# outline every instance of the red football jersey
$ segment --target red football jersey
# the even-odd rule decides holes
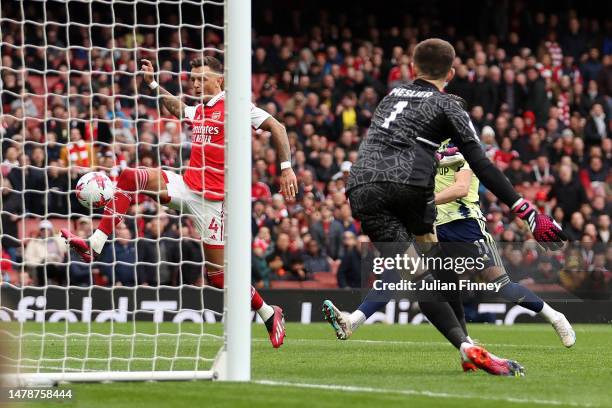
[[[183,176],[184,181],[190,189],[202,193],[206,199],[220,201],[224,199],[224,161],[225,157],[224,122],[224,91],[215,96],[205,104],[185,108],[185,115],[191,128],[191,138],[192,144],[190,158],[190,163]],[[257,128],[271,115],[251,104],[251,113],[250,117],[252,127]]]

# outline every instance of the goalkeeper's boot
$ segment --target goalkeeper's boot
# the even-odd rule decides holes
[[[268,331],[270,340],[274,348],[279,348],[283,344],[286,333],[284,317],[282,309],[278,306],[273,305],[271,306],[274,310],[274,314],[264,322]]]
[[[461,365],[464,372],[473,372],[478,371],[478,367],[462,353],[461,356]]]
[[[74,249],[81,257],[83,261],[88,263],[92,261],[96,254],[90,246],[88,241],[74,234],[67,229],[62,228],[60,231],[63,238],[65,238],[70,247]]]
[[[576,334],[566,317],[562,313],[558,313],[558,315],[556,319],[552,321],[552,325],[556,331],[561,340],[562,344],[566,347],[571,347],[575,344],[576,340]]]
[[[330,300],[325,300],[323,303],[322,310],[325,320],[332,326],[336,333],[337,338],[341,340],[346,340],[352,335],[352,331],[349,314],[342,312],[338,309],[335,306]]]
[[[461,365],[464,372],[474,372],[478,371],[478,367],[472,362],[469,360],[465,354],[460,352],[460,355]],[[477,344],[477,341],[472,340],[470,336],[467,336],[467,338],[468,342],[474,345]]]
[[[462,350],[461,349],[462,358],[466,358],[472,362],[476,367],[481,369],[492,375],[505,376],[524,376],[524,369],[518,362],[511,360],[500,358],[488,352],[487,350],[480,346],[473,345]]]

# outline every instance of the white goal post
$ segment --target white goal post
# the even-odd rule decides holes
[[[177,29],[179,38],[184,28],[201,32],[201,49],[184,46],[185,50],[202,55],[212,50],[221,55],[225,69],[225,241],[225,289],[221,291],[203,284],[185,283],[180,276],[176,286],[160,285],[104,286],[94,282],[93,267],[89,266],[90,285],[72,285],[70,275],[64,284],[48,281],[46,265],[42,265],[44,283],[26,282],[29,267],[21,257],[25,251],[23,240],[16,261],[11,251],[10,263],[19,280],[3,283],[0,295],[0,336],[4,336],[4,344],[0,345],[0,363],[5,384],[46,385],[67,382],[168,381],[206,380],[251,381],[251,325],[253,317],[250,308],[251,256],[251,130],[249,121],[251,94],[251,0],[181,0],[64,0],[50,3],[65,5],[65,20],[47,21],[47,2],[41,2],[43,13],[35,18],[28,14],[28,6],[16,1],[17,14],[6,14],[4,1],[0,15],[0,38],[2,49],[9,50],[18,67],[5,66],[1,51],[2,79],[12,76],[21,79],[20,90],[0,89],[24,107],[38,95],[29,88],[28,78],[35,76],[47,92],[49,78],[66,74],[48,66],[46,56],[44,67],[26,68],[28,51],[70,55],[72,51],[87,54],[89,59],[84,67],[67,62],[67,96],[49,90],[36,116],[29,116],[28,109],[7,108],[0,103],[0,116],[25,128],[33,122],[45,128],[52,108],[47,102],[54,97],[70,101],[71,75],[104,75],[93,69],[92,50],[108,54],[125,52],[136,57],[140,46],[135,43],[141,28],[159,37],[160,29]],[[72,207],[64,217],[52,212],[46,200],[43,214],[34,215],[26,212],[29,191],[24,174],[21,188],[12,185],[9,192],[18,196],[23,213],[17,213],[0,197],[0,213],[14,218],[19,226],[19,239],[23,239],[28,225],[51,220],[62,225],[74,222]],[[113,48],[91,47],[70,43],[71,29],[92,35],[92,28],[101,27],[112,33]],[[114,47],[116,27],[133,31],[133,44],[129,47]],[[159,21],[166,7],[178,7],[178,27],[167,27]],[[205,30],[223,30],[223,50],[207,46]],[[89,8],[89,25],[71,21],[70,10],[75,6]],[[181,75],[187,70],[179,59],[178,74],[161,67],[162,60],[152,61],[160,72],[178,76],[179,94],[183,94]],[[201,8],[201,24],[194,24],[184,15],[183,4]],[[223,7],[223,23],[206,21],[206,6]],[[93,21],[93,8],[99,6],[109,11],[110,23]],[[154,27],[138,10],[142,6],[156,9],[158,23]],[[115,10],[133,7],[132,22],[116,21]],[[43,44],[26,44],[30,30],[43,30]],[[56,27],[66,31],[66,38],[48,38],[48,27]],[[50,190],[50,158],[44,157],[46,195]],[[209,292],[218,297],[223,296],[222,306],[211,309],[208,300]],[[90,116],[85,120],[73,117],[68,106],[68,120],[87,122],[93,120],[95,107],[89,103]],[[222,333],[208,331],[205,327],[212,322],[223,322]],[[126,67],[116,67],[113,62],[112,76],[129,75]],[[42,139],[33,145],[47,149],[50,142],[44,129]],[[159,263],[152,265],[160,278],[162,247],[157,243]],[[180,236],[176,241],[183,257],[181,217],[178,221]],[[135,118],[123,119],[135,127],[138,121],[146,121],[135,112]],[[51,306],[53,293],[61,293],[60,306]],[[115,282],[115,269],[121,262],[112,261],[110,282]],[[182,56],[184,38],[179,39],[179,48],[171,50]],[[113,126],[118,120],[115,111],[112,120],[99,120]],[[165,264],[178,268],[193,261]],[[67,269],[77,259],[68,253]],[[134,142],[136,151],[141,147],[138,134]],[[137,322],[137,316],[146,316],[147,323]],[[0,234],[3,241],[10,233],[3,229]],[[74,192],[69,189],[58,194],[70,195]],[[111,95],[131,99],[135,95]],[[107,147],[113,149],[115,135]],[[173,301],[163,297],[171,292]],[[112,90],[115,85],[115,78],[110,78]],[[93,96],[99,91],[90,86]],[[97,303],[97,295],[105,299]]]

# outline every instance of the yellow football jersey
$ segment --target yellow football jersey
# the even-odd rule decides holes
[[[436,225],[445,224],[460,219],[467,219],[474,218],[479,219],[484,219],[479,203],[479,179],[473,174],[468,193],[465,197],[437,206],[437,212]],[[455,183],[455,174],[461,170],[470,168],[466,160],[447,167],[439,167],[435,179],[435,193],[439,192],[447,188]],[[448,146],[448,140],[440,147],[439,151],[445,150]]]

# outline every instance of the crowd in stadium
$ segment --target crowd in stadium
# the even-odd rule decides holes
[[[365,27],[355,27],[345,18],[321,13],[320,22],[295,36],[275,33],[273,12],[265,11],[263,19],[268,22],[254,38],[252,61],[254,102],[284,123],[290,139],[294,169],[301,185],[297,202],[286,202],[278,192],[278,164],[267,133],[253,131],[252,234],[253,282],[260,287],[361,287],[360,243],[366,240],[351,212],[344,193],[345,181],[378,102],[392,86],[413,79],[410,66],[412,50],[418,40],[435,35],[449,40],[456,48],[455,76],[445,90],[467,99],[470,115],[489,157],[500,167],[520,192],[559,222],[576,245],[548,257],[538,252],[525,226],[483,188],[480,196],[490,232],[504,245],[502,251],[510,276],[524,283],[560,285],[569,291],[605,291],[610,287],[612,259],[610,216],[612,145],[612,23],[582,18],[571,11],[558,15],[532,11],[529,19],[513,17],[481,38],[461,35],[452,24],[440,28],[434,20],[405,18],[404,25],[386,27],[371,17]],[[76,214],[75,227],[81,237],[89,236],[92,226],[87,210],[67,193],[81,174],[103,168],[114,178],[126,166],[165,166],[179,170],[189,158],[188,129],[160,108],[156,99],[140,80],[134,54],[117,48],[133,46],[132,31],[122,36],[95,35],[82,28],[71,33],[71,46],[103,42],[100,48],[67,48],[58,25],[25,30],[26,44],[52,44],[56,47],[11,47],[24,41],[16,25],[3,27],[2,72],[2,226],[3,272],[5,280],[15,280],[21,261],[33,283],[90,284],[90,266],[74,262],[65,270],[66,249],[60,240],[39,240],[57,233],[57,224],[42,220],[27,237],[18,230],[22,213],[32,216]],[[202,284],[202,252],[190,220],[177,218],[150,199],[141,198],[116,232],[116,243],[107,245],[93,280],[100,284]],[[159,83],[173,94],[188,93],[188,76],[175,74],[189,65],[168,48],[158,54],[144,49],[160,47],[154,32],[143,29],[136,38],[142,56],[159,62]],[[166,38],[166,47],[190,46],[189,38],[178,31]],[[208,46],[222,48],[221,36],[208,30],[205,41]],[[30,70],[26,76],[20,73],[24,65]]]

